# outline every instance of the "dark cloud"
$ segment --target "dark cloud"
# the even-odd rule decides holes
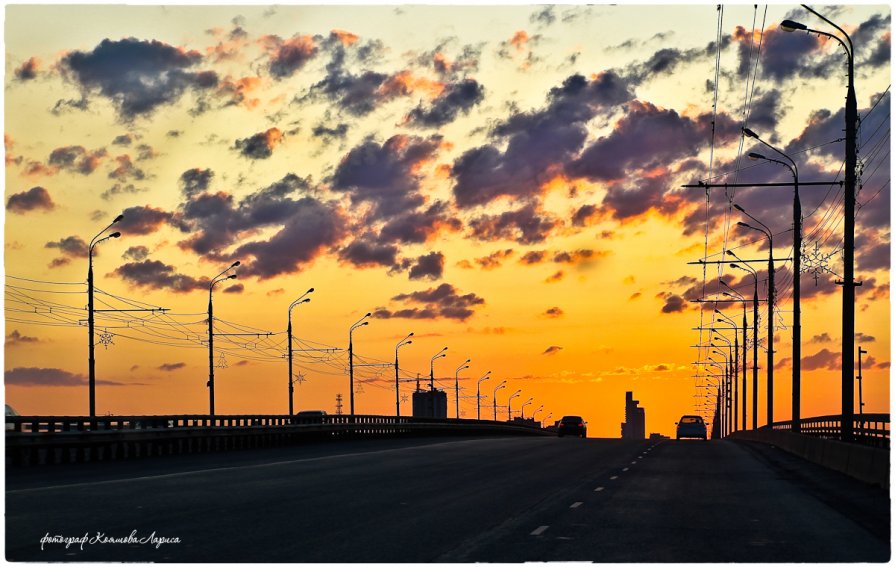
[[[115,137],[112,142],[113,145],[130,146],[134,140],[134,138],[131,134],[122,134]]]
[[[555,5],[548,5],[543,7],[529,16],[529,22],[544,27],[548,27],[556,21],[555,9]]]
[[[141,246],[134,246],[130,247],[122,254],[122,258],[127,260],[142,261],[148,258],[149,254],[149,249],[145,246],[139,245]]]
[[[565,274],[563,270],[559,270],[544,280],[544,283],[556,283],[560,281],[564,278]]]
[[[136,186],[130,183],[126,184],[120,183],[115,183],[112,187],[100,194],[100,197],[105,200],[109,200],[118,195],[131,194],[136,194],[148,191],[148,189],[136,187]]]
[[[12,347],[24,344],[32,344],[40,342],[39,338],[23,335],[19,331],[14,329],[5,338],[5,345],[8,347]]]
[[[664,298],[664,304],[661,310],[662,313],[677,313],[685,311],[687,309],[687,305],[685,301],[681,296],[674,294],[667,294]]]
[[[140,169],[134,165],[129,155],[123,154],[114,158],[117,165],[108,175],[109,179],[114,179],[123,182],[130,180],[143,180],[146,174]]]
[[[245,157],[252,159],[265,159],[271,156],[275,147],[281,143],[283,135],[279,129],[274,127],[260,133],[255,134],[247,138],[235,140],[234,148],[237,150]]]
[[[371,236],[367,235],[365,238],[357,239],[339,251],[339,257],[342,261],[350,263],[358,267],[371,267],[375,266],[390,267],[395,265],[397,260],[398,248],[393,245],[381,245],[371,241]]]
[[[31,211],[38,210],[43,210],[47,211],[55,209],[55,205],[48,191],[44,187],[36,186],[24,192],[12,194],[9,198],[6,207],[7,211],[18,214],[24,214]]]
[[[197,194],[207,191],[215,173],[211,169],[193,168],[182,172],[180,179],[181,189],[184,196],[190,198]]]
[[[589,204],[585,204],[576,210],[572,217],[572,225],[580,227],[587,225],[590,219],[596,215],[599,209],[595,205]]]
[[[355,147],[342,159],[333,176],[332,188],[336,191],[349,193],[353,204],[368,203],[372,205],[372,218],[384,219],[413,210],[422,205],[426,199],[419,193],[420,174],[416,171],[420,165],[433,157],[441,142],[439,135],[426,138],[412,136],[396,135],[381,144],[369,139]]]
[[[531,251],[527,252],[520,258],[519,263],[530,265],[538,264],[546,261],[547,255],[548,253],[545,249],[540,251]]]
[[[564,347],[553,345],[548,347],[545,351],[540,354],[544,355],[553,355],[559,352]]]
[[[379,238],[380,242],[424,243],[442,231],[455,232],[461,230],[463,226],[461,221],[450,214],[447,204],[441,201],[437,201],[426,209],[408,212],[396,216],[385,222],[380,231]]]
[[[816,370],[820,369],[837,370],[841,368],[841,357],[839,353],[830,351],[825,348],[814,354],[802,357],[801,368],[806,371]]]
[[[469,221],[472,236],[477,239],[487,241],[502,240],[513,240],[521,244],[532,244],[544,241],[554,229],[561,225],[560,221],[544,212],[538,210],[535,204],[531,203],[521,208],[511,211],[506,211],[497,215],[482,215]]]
[[[267,48],[270,56],[269,69],[271,75],[277,79],[282,79],[290,77],[297,71],[304,67],[306,63],[315,57],[319,50],[314,37],[306,35],[296,35],[286,40],[274,35],[263,37],[261,41]]]
[[[563,316],[564,312],[560,307],[555,306],[546,310],[543,316],[547,318],[559,318]]]
[[[591,249],[578,249],[580,250],[568,251],[560,251],[556,252],[553,258],[553,262],[557,263],[576,264],[584,263],[603,255]]]
[[[455,160],[452,170],[454,182],[453,192],[458,206],[467,207],[484,204],[502,196],[518,198],[538,194],[542,185],[548,181],[577,155],[587,138],[587,124],[598,112],[631,100],[634,95],[626,81],[613,71],[606,71],[589,80],[581,75],[569,76],[561,86],[550,90],[546,108],[526,113],[518,112],[493,128],[492,134],[496,140],[507,140],[504,151],[490,144],[468,150]]]
[[[482,270],[490,270],[498,268],[502,265],[503,261],[513,256],[515,252],[513,249],[505,249],[496,251],[484,257],[476,258],[475,262],[480,266]]]
[[[187,51],[155,40],[143,41],[132,38],[126,38],[119,41],[105,39],[91,52],[74,51],[63,57],[61,63],[67,75],[75,81],[86,91],[97,91],[112,102],[123,119],[128,120],[141,115],[149,115],[158,107],[176,102],[189,89],[200,91],[213,87],[217,84],[217,75],[212,71],[192,72],[188,70],[202,62],[202,56],[196,51]]]
[[[323,124],[319,124],[312,129],[312,136],[316,138],[320,138],[328,142],[334,140],[341,140],[346,138],[349,129],[349,125],[345,123],[340,123],[331,127]]]
[[[186,363],[182,362],[178,362],[174,363],[165,363],[157,367],[157,369],[162,371],[169,372],[181,369],[186,367]]]
[[[35,386],[48,387],[82,386],[87,384],[87,379],[84,375],[76,374],[57,368],[18,367],[5,371],[5,385],[10,386],[16,386],[31,387]],[[95,384],[106,386],[146,385],[137,383],[128,384],[116,381],[98,379]]]
[[[876,338],[873,336],[867,335],[863,333],[859,332],[855,334],[855,341],[862,343],[871,342],[875,342]]]
[[[107,154],[106,150],[102,148],[92,151],[88,151],[82,146],[67,146],[54,149],[50,154],[48,160],[48,165],[60,169],[87,175],[93,173]]]
[[[114,273],[130,284],[142,288],[165,290],[177,293],[186,293],[197,290],[207,290],[211,281],[207,278],[197,279],[187,275],[177,273],[175,267],[156,260],[144,260],[124,264],[115,269]]]
[[[373,317],[378,318],[436,319],[443,318],[464,321],[473,315],[475,309],[485,303],[484,299],[473,293],[461,295],[455,287],[447,283],[443,283],[436,288],[405,294],[400,294],[392,298],[393,301],[403,302],[411,306],[402,309],[392,310],[381,307],[376,309],[373,313]]]
[[[812,336],[809,342],[814,343],[821,343],[832,342],[832,339],[828,333],[826,332],[817,335]]]
[[[245,286],[241,282],[237,284],[231,285],[227,287],[223,290],[223,293],[232,294],[242,294],[245,290]]]
[[[125,209],[122,213],[123,219],[114,226],[124,235],[145,235],[150,234],[156,231],[164,224],[172,221],[174,215],[171,213],[146,205],[148,206],[136,206]]]
[[[441,278],[443,274],[445,259],[443,253],[435,251],[428,254],[417,257],[409,272],[409,280],[422,279],[437,280]]]
[[[466,114],[484,99],[484,87],[473,79],[465,79],[459,82],[446,85],[443,93],[437,97],[426,107],[421,103],[407,115],[407,121],[410,125],[422,127],[436,127],[443,126],[455,120],[460,113]]]
[[[66,256],[75,257],[88,257],[88,244],[78,236],[68,236],[58,241],[48,242],[45,244],[45,248],[58,249]]]
[[[36,78],[40,64],[40,62],[36,57],[31,57],[14,70],[14,76],[21,81],[28,81]]]

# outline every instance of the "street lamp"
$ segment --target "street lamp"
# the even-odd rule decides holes
[[[493,401],[494,421],[497,422],[497,412],[496,395],[497,391],[506,388],[506,380],[503,380],[494,390],[492,399]]]
[[[541,405],[533,412],[532,417],[533,421],[536,417],[537,413],[543,410],[544,406],[542,405]]]
[[[411,332],[395,346],[395,378],[396,400],[396,417],[400,417],[400,404],[399,381],[399,373],[398,350],[402,347],[412,343],[410,339],[415,334]]]
[[[724,365],[719,364],[715,361],[714,365],[723,373],[723,377],[719,377],[719,386],[720,398],[726,402],[720,406],[720,411],[721,436],[726,436],[727,432],[726,426],[728,419],[729,408],[727,403],[730,371],[730,358],[724,353],[718,350],[715,350],[710,353],[721,355],[724,359]],[[714,347],[714,343],[709,344]]]
[[[788,32],[803,31],[820,35],[834,39],[845,49],[848,61],[848,80],[845,110],[845,175],[843,195],[844,207],[843,217],[844,221],[843,258],[844,263],[842,317],[841,410],[842,415],[841,428],[841,440],[850,442],[853,437],[854,407],[854,396],[853,373],[854,369],[855,301],[854,259],[854,248],[857,154],[857,127],[858,117],[856,95],[854,85],[854,48],[850,37],[844,30],[828,19],[806,5],[802,5],[805,9],[814,14],[837,30],[845,37],[845,41],[833,34],[809,28],[805,25],[791,20],[784,20],[781,24],[781,28]]]
[[[368,325],[370,322],[365,320],[370,317],[372,313],[367,313],[349,328],[349,376],[350,398],[350,414],[353,418],[355,414],[355,406],[354,399],[355,395],[354,388],[354,374],[353,351],[353,331],[357,328]]]
[[[508,399],[508,422],[512,421],[511,408],[511,403],[512,399],[520,395],[521,393],[521,389],[513,393]]]
[[[461,366],[456,369],[455,374],[455,388],[456,418],[459,419],[459,379],[458,375],[461,370],[469,368],[470,359],[466,359],[466,360]]]
[[[802,235],[802,219],[799,189],[799,176],[797,164],[786,154],[763,140],[750,129],[744,128],[742,133],[757,140],[761,143],[786,159],[788,163],[753,152],[748,154],[750,159],[769,161],[786,167],[792,175],[794,180],[793,213],[793,227],[794,231],[793,250],[793,289],[792,293],[794,309],[793,315],[792,334],[792,432],[800,434],[800,408],[801,386],[800,374],[801,364],[801,323],[800,290]]]
[[[88,376],[89,412],[90,417],[95,417],[95,387],[96,383],[95,370],[95,348],[94,325],[94,281],[92,260],[93,256],[93,251],[96,245],[108,239],[120,237],[120,232],[114,232],[102,238],[98,238],[115,224],[123,219],[123,215],[118,215],[109,225],[96,234],[90,242],[88,248],[88,368]]]
[[[521,417],[524,421],[524,410],[525,406],[532,404],[533,400],[533,398],[529,398],[521,407]]]
[[[728,421],[731,431],[735,431],[738,419],[738,390],[736,378],[739,372],[739,353],[738,336],[735,332],[739,329],[733,321],[729,321],[732,325],[731,329],[734,333],[735,340],[731,347],[730,341],[720,333],[717,329],[712,329],[716,334],[727,342],[729,348],[733,349],[733,360],[730,379],[733,386],[733,411],[728,413]],[[718,318],[716,322],[726,322],[725,320]],[[728,397],[730,397],[730,388],[728,388]],[[716,310],[717,313],[721,314],[720,312]]]
[[[767,354],[768,361],[767,376],[768,389],[767,394],[767,425],[771,426],[773,422],[773,402],[774,348],[774,313],[775,295],[773,249],[773,237],[769,228],[738,205],[734,204],[735,208],[759,224],[763,228],[758,228],[742,222],[737,222],[741,226],[762,233],[767,237],[769,244],[768,269],[768,287],[767,300],[768,308],[767,339],[768,343]]]
[[[476,397],[477,401],[477,419],[481,421],[481,403],[480,386],[482,382],[488,380],[491,373],[489,369],[482,377],[478,379],[477,386],[477,393]]]
[[[236,261],[212,279],[209,285],[208,320],[209,350],[209,378],[207,385],[209,392],[209,415],[214,417],[215,413],[214,402],[215,404],[214,383],[214,358],[213,341],[214,337],[213,322],[213,289],[216,284],[230,279],[234,279],[238,276],[235,274],[224,275],[230,270],[240,265],[240,261]]]
[[[747,264],[740,265],[736,263],[730,263],[732,268],[748,272],[752,275],[753,279],[754,288],[752,301],[753,305],[753,363],[752,367],[753,381],[752,425],[753,430],[758,429],[758,399],[759,395],[758,388],[758,327],[759,323],[758,294],[758,285],[757,272]],[[730,249],[726,252],[735,258],[740,259]]]
[[[444,347],[441,351],[431,358],[430,363],[430,391],[434,391],[434,360],[446,357],[445,351],[448,350],[448,347]]]
[[[288,391],[289,397],[288,410],[291,417],[294,413],[294,395],[293,350],[292,329],[291,315],[292,309],[298,305],[309,302],[312,300],[306,296],[315,291],[312,287],[301,296],[290,304],[287,313],[288,325],[287,323],[288,366],[289,374]]]
[[[731,287],[721,279],[721,283],[731,291],[742,304],[743,311],[742,326],[743,335],[742,368],[742,430],[747,430],[747,376],[748,358],[747,354],[748,346],[748,322],[746,314],[746,304],[748,301],[745,297]],[[733,298],[735,297],[730,293],[722,292],[722,295]],[[757,326],[753,330],[753,335],[757,334],[756,332]]]

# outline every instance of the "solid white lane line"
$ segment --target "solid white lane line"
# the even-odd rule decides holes
[[[569,506],[573,509],[576,508],[582,505],[584,503],[582,502],[576,502]]]
[[[599,492],[604,490],[604,487],[601,486],[594,489],[595,492]]]
[[[534,536],[538,536],[545,532],[549,527],[548,525],[542,525],[531,532],[530,535]]]

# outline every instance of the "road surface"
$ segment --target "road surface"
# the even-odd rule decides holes
[[[350,442],[115,463],[8,470],[6,493],[6,559],[13,561],[356,562],[362,563],[576,561],[617,562],[884,562],[890,558],[889,492],[864,485],[767,447],[726,441],[635,441],[564,438],[438,439]],[[87,541],[53,542],[56,535]]]

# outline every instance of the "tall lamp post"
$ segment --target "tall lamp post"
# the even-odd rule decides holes
[[[307,292],[291,303],[287,312],[287,330],[288,368],[289,372],[288,391],[289,398],[288,409],[290,416],[294,415],[294,392],[293,353],[292,326],[291,315],[292,309],[298,305],[305,303],[310,302],[311,298],[305,297],[314,291],[314,288],[310,288]]]
[[[415,334],[411,332],[395,346],[395,379],[396,401],[396,417],[400,417],[400,403],[399,380],[399,373],[398,350],[402,347],[412,343],[410,339]]]
[[[236,274],[224,275],[230,270],[240,265],[240,261],[236,261],[212,279],[209,285],[208,320],[209,350],[209,378],[207,385],[209,392],[209,415],[214,417],[215,413],[214,374],[214,356],[213,341],[214,337],[213,318],[213,289],[215,285],[223,281],[237,278]]]
[[[491,372],[489,369],[482,377],[478,379],[477,384],[477,392],[476,396],[477,402],[477,419],[481,421],[481,400],[480,387],[482,382],[488,380],[490,377]]]
[[[750,159],[772,162],[785,167],[789,170],[794,180],[793,213],[793,289],[792,293],[794,309],[793,316],[792,341],[792,432],[800,434],[801,358],[801,322],[800,291],[802,235],[802,215],[799,191],[799,176],[797,164],[787,155],[775,147],[769,144],[748,128],[743,128],[743,134],[755,139],[778,154],[786,159],[788,163],[753,152],[748,154]]]
[[[748,301],[738,292],[732,288],[722,280],[721,281],[736,297],[741,303],[743,308],[742,325],[742,343],[743,347],[742,354],[742,384],[741,388],[742,392],[742,430],[747,430],[747,394],[748,340],[747,336],[748,332],[748,322],[746,312],[746,304]],[[735,296],[730,293],[724,292],[722,294],[732,298]],[[728,319],[732,322],[734,320]]]
[[[521,393],[521,389],[513,393],[508,399],[508,421],[512,421],[511,409],[511,405],[512,399],[519,396]]]
[[[469,367],[468,363],[472,360],[467,359],[466,360],[455,372],[455,398],[456,418],[459,419],[459,372],[464,369],[468,369]]]
[[[542,405],[541,405],[533,412],[532,417],[533,420],[536,419],[536,414],[542,410],[543,410],[544,406]]]
[[[731,263],[730,266],[735,269],[739,269],[750,273],[753,277],[754,288],[752,301],[753,305],[753,363],[752,367],[753,381],[752,426],[753,431],[758,428],[758,352],[758,327],[759,323],[758,294],[758,283],[757,272],[745,263],[742,266],[736,263]],[[738,258],[732,251],[728,250],[728,254],[732,255],[734,258]]]
[[[768,268],[768,283],[767,302],[768,306],[767,339],[767,354],[768,366],[766,370],[768,387],[767,396],[767,425],[770,426],[773,422],[773,401],[774,393],[773,389],[774,367],[774,317],[775,295],[773,249],[773,236],[769,228],[738,205],[734,204],[735,208],[763,227],[759,228],[742,222],[737,222],[739,226],[764,234],[768,240],[769,245]]]
[[[789,32],[800,31],[817,34],[836,40],[846,51],[848,62],[848,80],[845,110],[845,179],[843,196],[844,202],[844,225],[843,258],[844,264],[842,318],[841,411],[842,415],[841,428],[841,437],[843,441],[851,441],[853,437],[854,407],[854,391],[853,380],[855,351],[854,347],[855,327],[855,289],[856,283],[854,279],[854,248],[857,153],[857,127],[858,117],[856,95],[854,85],[854,48],[850,37],[843,29],[806,5],[801,5],[806,9],[836,29],[844,36],[846,41],[835,35],[825,32],[812,29],[803,24],[785,19],[781,24],[782,29]]]
[[[732,343],[717,330],[713,329],[716,337],[725,341],[728,350],[727,363],[727,369],[725,373],[725,415],[726,419],[725,426],[728,434],[733,431],[732,425],[735,424],[735,403],[731,409],[732,388],[731,386],[735,386],[735,380],[737,372],[736,354],[737,350]],[[724,348],[725,345],[710,344],[718,348]],[[734,327],[734,335],[736,336],[736,328]]]
[[[370,324],[366,319],[370,317],[372,313],[367,313],[349,328],[349,376],[350,398],[350,414],[353,418],[355,414],[355,404],[354,400],[355,396],[354,387],[354,374],[353,351],[353,331],[358,328]]]
[[[506,387],[506,379],[499,384],[499,385],[495,387],[492,398],[493,402],[493,418],[496,423],[497,420],[497,410],[496,395],[498,391]]]
[[[533,402],[533,398],[529,398],[527,401],[522,404],[521,409],[521,417],[524,421],[524,408],[528,405],[532,404]]]
[[[724,319],[718,318],[715,322],[730,322],[732,325],[731,329],[734,333],[735,340],[733,346],[733,365],[731,375],[731,380],[733,387],[733,399],[732,424],[731,431],[737,431],[738,411],[738,397],[739,391],[737,385],[737,379],[739,372],[739,351],[738,336],[736,332],[738,328],[734,322],[725,316],[720,311],[715,310],[718,314],[722,315]],[[712,329],[718,336],[726,341],[729,347],[731,346],[729,340],[720,333],[717,329]]]
[[[436,355],[431,358],[430,363],[430,391],[434,391],[434,361],[439,358],[442,358],[446,357],[445,351],[448,350],[448,347],[443,347]]]
[[[120,232],[114,232],[102,238],[99,237],[115,224],[123,219],[123,215],[118,215],[110,224],[99,232],[90,242],[88,248],[88,361],[88,373],[89,413],[90,417],[95,417],[95,388],[96,384],[95,367],[95,348],[94,325],[94,280],[92,259],[95,246],[104,241],[113,238],[120,238]]]

